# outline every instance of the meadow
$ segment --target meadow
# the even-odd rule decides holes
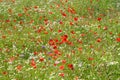
[[[0,80],[120,80],[120,0],[0,0]]]

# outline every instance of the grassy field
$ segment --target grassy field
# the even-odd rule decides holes
[[[120,0],[0,0],[0,80],[120,80]]]

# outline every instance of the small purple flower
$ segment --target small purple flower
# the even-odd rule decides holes
[[[42,46],[43,49],[45,49],[45,46]]]
[[[48,52],[48,54],[51,54],[53,52]]]

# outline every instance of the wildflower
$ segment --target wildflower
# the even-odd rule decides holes
[[[2,51],[2,48],[0,48],[0,51]]]
[[[99,39],[98,37],[97,42],[101,42],[102,41],[100,37]]]
[[[57,46],[55,45],[53,45],[53,49],[57,49]]]
[[[61,36],[62,43],[69,41],[67,40],[68,36],[66,35],[62,35],[64,36]]]
[[[73,46],[73,43],[71,41],[67,41],[67,44]]]
[[[45,26],[46,25],[48,24],[48,19],[44,19]]]
[[[78,21],[78,17],[76,17],[75,16],[74,21]]]
[[[59,76],[64,77],[64,73],[59,73]]]
[[[18,16],[21,17],[23,15],[19,13]]]
[[[57,43],[59,40],[58,39],[54,39],[55,42]]]
[[[24,58],[26,56],[24,54],[20,54],[19,56],[20,58]]]
[[[68,12],[72,14],[75,14],[77,12],[72,8],[68,7]]]
[[[49,14],[53,14],[53,12],[49,12]]]
[[[18,23],[22,25],[22,24],[25,22],[21,21]]]
[[[34,6],[34,10],[35,9],[39,8],[39,6]]]
[[[48,32],[46,31],[44,31],[44,34],[48,34]]]
[[[75,34],[75,31],[72,30],[71,33],[74,34]]]
[[[92,45],[90,45],[90,48],[94,48],[94,46]]]
[[[12,63],[15,59],[15,57],[11,57],[9,60],[9,63]]]
[[[97,20],[100,21],[103,19],[99,17],[98,16]]]
[[[114,33],[110,32],[108,33],[111,35]]]
[[[63,31],[62,30],[58,30],[59,33]]]
[[[36,63],[34,59],[33,58],[30,62],[30,65],[34,68],[36,68]]]
[[[49,41],[49,45],[55,45],[55,43],[53,39],[50,39]]]
[[[107,30],[108,28],[106,26],[102,29]]]
[[[45,59],[41,57],[39,60],[41,62],[45,61],[43,60]]]
[[[61,22],[60,20],[59,24],[63,24],[62,20]]]
[[[18,72],[19,71],[22,69],[22,65],[19,65],[16,67]]]
[[[78,67],[82,67],[82,62],[78,64]]]
[[[100,24],[99,26],[98,24],[98,28],[101,28]]]
[[[5,71],[1,73],[4,75],[7,75],[9,73]]]
[[[61,52],[59,50],[55,49],[54,52],[55,54],[59,54]]]
[[[60,63],[59,61],[55,61],[54,66],[58,66],[56,65]]]
[[[73,64],[68,64],[68,68],[72,70],[74,69]]]
[[[83,42],[81,40],[77,40],[78,43],[82,44]]]
[[[83,37],[87,34],[82,33],[81,36],[82,37]]]
[[[90,61],[94,60],[94,58],[90,57],[87,59]]]
[[[11,14],[12,13],[12,9],[10,8],[9,7],[8,12]]]
[[[41,47],[44,49],[47,47],[43,46]]]
[[[116,41],[119,42],[120,42],[120,38],[116,38]]]
[[[64,68],[64,65],[63,65],[58,68],[61,70],[65,69]]]
[[[6,36],[4,35],[1,37],[4,39],[6,39]]]
[[[62,63],[65,64],[66,62],[66,60],[62,60]]]
[[[116,65],[120,62],[116,61],[111,61],[113,62],[109,62],[108,61],[107,66]]]
[[[10,22],[9,18],[7,21],[6,19],[6,23],[9,23]]]
[[[70,22],[71,27],[73,24],[73,22]]]
[[[79,47],[78,50],[81,51],[82,51],[82,47]]]
[[[39,53],[35,51],[34,54],[35,55],[37,55]]]
[[[66,13],[62,12],[61,11],[62,16],[66,17],[67,16]]]

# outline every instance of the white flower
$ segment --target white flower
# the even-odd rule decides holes
[[[55,64],[59,64],[61,62],[59,61],[55,61]]]
[[[80,63],[79,62],[78,67],[82,67],[82,63]]]
[[[118,64],[120,62],[114,61],[110,62],[109,63],[108,61],[107,66],[114,65]]]

